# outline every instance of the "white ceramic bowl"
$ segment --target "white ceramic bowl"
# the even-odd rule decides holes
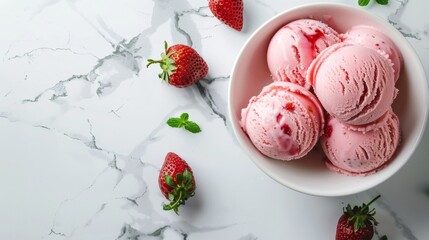
[[[373,15],[362,9],[339,4],[328,4],[320,3],[296,7],[279,14],[262,25],[247,41],[239,54],[232,72],[229,88],[229,112],[234,132],[239,143],[259,168],[273,179],[286,186],[297,191],[313,195],[324,196],[340,196],[354,194],[371,188],[383,182],[394,174],[410,159],[422,136],[426,124],[429,101],[428,87],[424,71],[417,55],[405,38],[392,26],[385,21]],[[404,59],[400,78],[396,84],[399,94],[394,102],[393,107],[400,120],[402,137],[401,142],[390,164],[385,168],[375,174],[364,177],[352,177],[329,171],[323,163],[323,152],[317,148],[301,159],[285,162],[269,158],[261,154],[253,145],[239,124],[241,109],[247,106],[249,99],[260,92],[263,87],[271,82],[270,75],[266,60],[266,54],[269,41],[277,30],[289,22],[303,18],[312,18],[321,20],[340,32],[344,32],[352,26],[364,24],[374,26],[380,29],[391,38],[401,52]]]

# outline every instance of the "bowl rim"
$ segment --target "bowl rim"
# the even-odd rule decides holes
[[[429,112],[429,85],[426,74],[421,61],[415,49],[405,37],[393,26],[384,19],[368,11],[353,6],[340,3],[322,3],[314,3],[302,4],[282,11],[267,20],[250,35],[242,46],[236,57],[233,66],[228,87],[228,113],[230,117],[233,133],[241,148],[257,167],[274,180],[280,184],[298,192],[314,196],[331,197],[345,196],[354,194],[368,190],[384,182],[396,173],[411,159],[417,148],[420,144],[428,124]],[[236,70],[240,59],[247,47],[257,34],[277,19],[293,12],[305,10],[307,8],[313,8],[316,7],[329,7],[342,8],[351,11],[356,11],[366,15],[373,21],[377,21],[381,24],[386,26],[401,36],[402,41],[408,48],[412,50],[410,53],[416,60],[419,64],[414,67],[413,71],[418,71],[418,75],[420,75],[426,80],[424,85],[426,86],[425,91],[427,104],[424,110],[422,130],[417,135],[414,145],[410,147],[409,155],[406,155],[406,160],[402,161],[402,164],[397,165],[397,168],[392,170],[382,178],[373,181],[369,184],[362,184],[361,186],[353,188],[353,190],[329,192],[311,189],[311,191],[307,188],[298,186],[292,182],[285,181],[275,174],[272,174],[270,169],[261,162],[256,160],[256,158],[250,153],[258,150],[254,149],[249,149],[244,141],[239,136],[242,131],[241,127],[239,124],[239,118],[236,118],[232,103],[233,95],[232,89],[234,80],[236,77]]]

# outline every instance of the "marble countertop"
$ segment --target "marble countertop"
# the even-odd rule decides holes
[[[378,222],[375,239],[385,234],[391,239],[429,239],[429,164],[428,159],[429,129],[425,131],[421,144],[408,164],[390,179],[373,189],[351,196],[328,198],[305,195],[282,186],[260,171],[238,145],[233,135],[227,112],[227,90],[232,66],[242,45],[261,24],[279,12],[311,1],[245,0],[244,29],[240,33],[219,22],[208,9],[206,0],[52,0],[20,1],[6,0],[0,2],[0,54],[0,180],[0,239],[110,239],[115,240],[138,239],[230,239],[244,240],[265,239],[333,239],[337,220],[347,203],[360,204],[380,193],[382,197],[375,203]],[[146,58],[159,57],[164,41],[192,45],[207,62],[210,68],[208,76],[192,87],[179,90],[159,81],[157,67],[146,69]],[[429,77],[429,3],[425,1],[391,0],[388,6],[371,5],[365,9],[383,18],[397,28],[415,48]],[[180,216],[162,210],[163,197],[158,188],[157,177],[165,156],[168,151],[176,152],[192,166],[198,186],[196,194],[180,211]],[[193,120],[199,123],[204,131],[195,135],[165,125],[168,118],[187,111]],[[357,0],[332,1],[357,6]]]

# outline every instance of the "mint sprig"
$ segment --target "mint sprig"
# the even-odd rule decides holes
[[[192,133],[196,133],[201,132],[201,127],[200,129],[199,125],[194,122],[189,120],[189,114],[187,113],[182,113],[179,118],[175,117],[170,118],[167,120],[167,124],[171,127],[176,128],[181,128],[183,127],[188,131]]]
[[[367,6],[369,4],[370,0],[358,0],[359,7],[360,6]],[[376,0],[377,3],[381,5],[386,5],[388,4],[388,0]]]

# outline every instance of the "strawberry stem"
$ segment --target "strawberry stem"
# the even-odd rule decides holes
[[[148,64],[145,66],[148,67],[152,64],[159,63],[159,64],[163,64],[163,61],[162,60],[158,60],[148,59],[147,62],[148,60]]]
[[[183,196],[184,189],[182,187],[179,192],[179,196],[169,204],[168,205],[166,204],[163,205],[163,210],[167,210],[165,211],[171,210],[173,209],[178,216],[178,207],[182,204]]]
[[[182,173],[176,173],[176,183],[167,183],[167,178],[173,181],[171,176],[167,175],[165,177],[166,182],[172,189],[169,194],[170,204],[163,204],[163,210],[173,210],[178,216],[178,209],[180,205],[184,205],[186,200],[194,195],[195,188],[194,183],[190,180],[192,180],[192,175],[187,169]]]
[[[364,228],[367,227],[367,224],[372,224],[376,225],[378,224],[374,217],[375,213],[375,209],[371,209],[371,210],[368,209],[370,204],[371,204],[375,201],[381,196],[379,195],[373,199],[367,204],[364,203],[362,206],[355,206],[352,208],[349,203],[344,210],[344,211],[348,216],[347,223],[353,222],[354,233],[355,232],[357,232],[360,228]]]
[[[148,63],[146,66],[148,68],[150,65],[155,64],[159,64],[163,72],[158,75],[162,80],[168,82],[169,78],[174,72],[177,68],[174,64],[175,61],[171,57],[175,52],[166,53],[168,52],[168,45],[166,41],[164,41],[164,44],[165,52],[161,53],[161,59],[159,60],[147,59]]]
[[[368,208],[370,204],[371,204],[377,200],[379,198],[380,198],[381,195],[376,196],[374,199],[373,199],[367,204],[363,206],[362,210],[364,210]]]

